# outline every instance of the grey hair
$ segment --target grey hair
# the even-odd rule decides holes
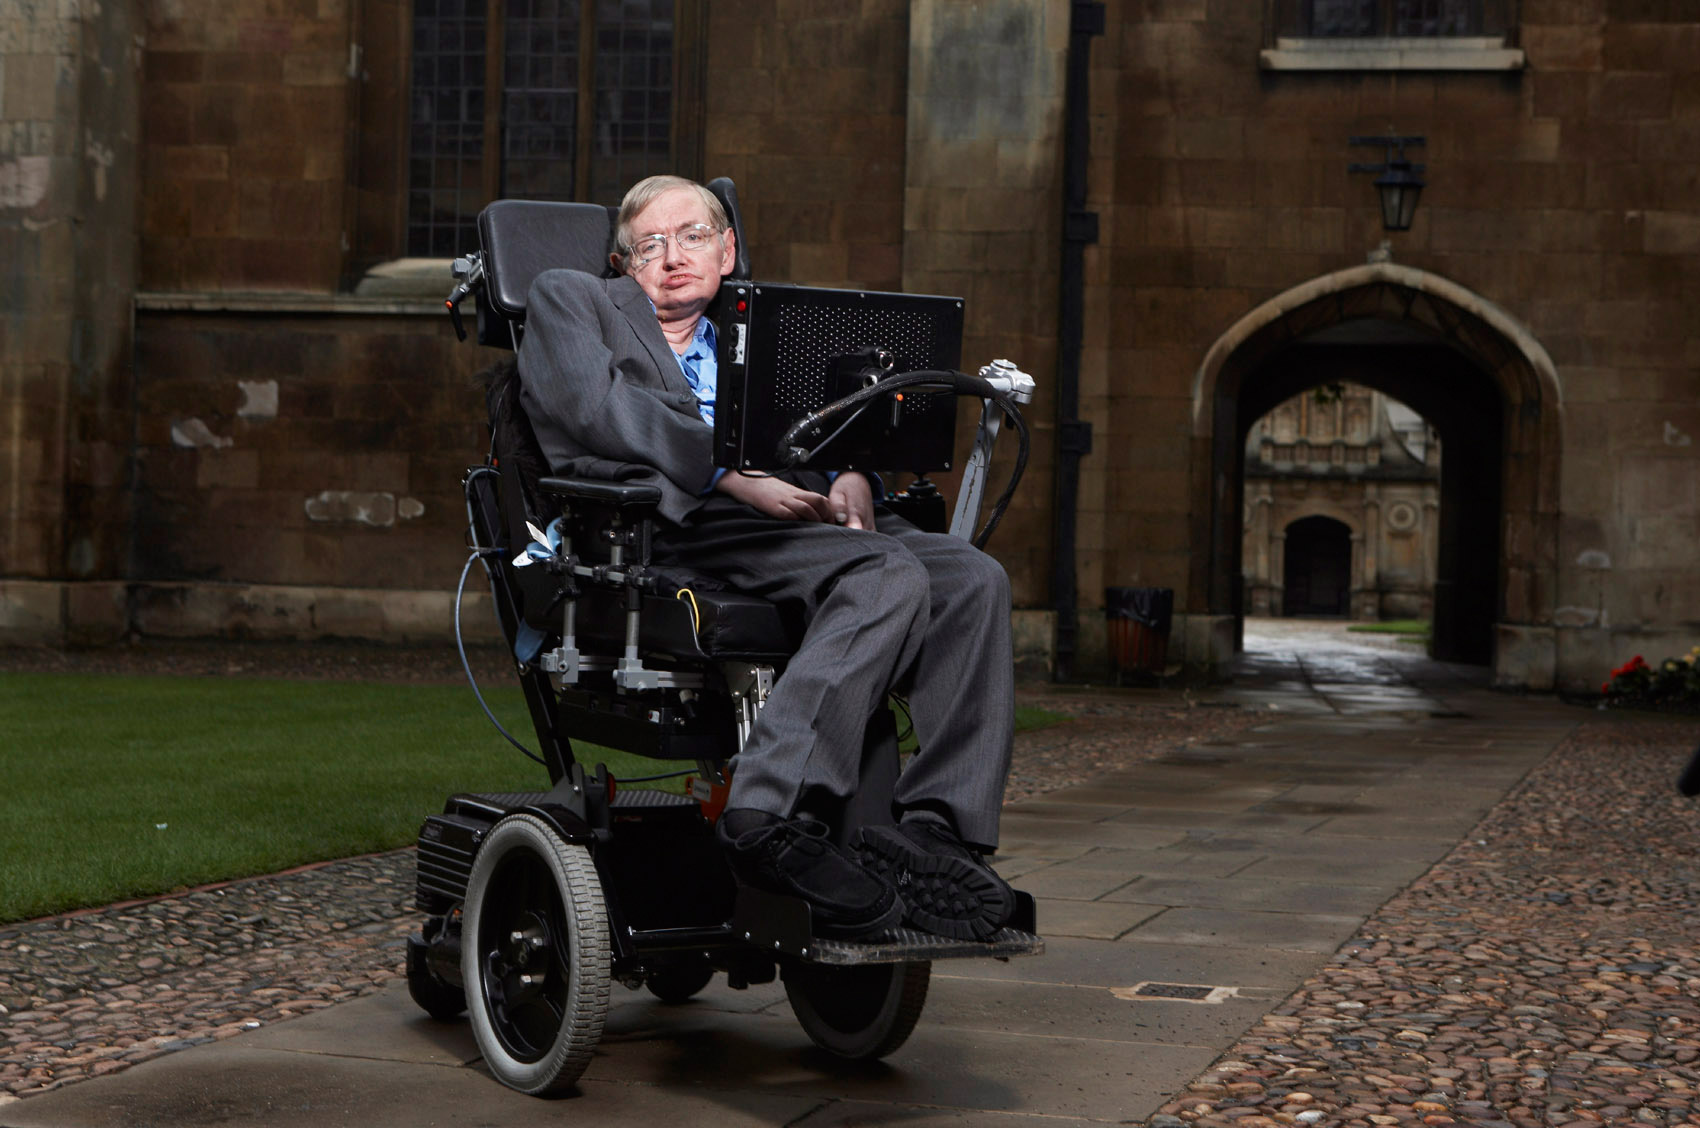
[[[616,249],[623,267],[628,267],[633,237],[650,232],[633,232],[632,225],[633,219],[662,195],[675,189],[687,189],[695,193],[708,211],[711,223],[720,233],[730,228],[729,218],[719,199],[705,187],[687,178],[666,174],[649,177],[636,183],[628,190],[619,208],[616,224]]]

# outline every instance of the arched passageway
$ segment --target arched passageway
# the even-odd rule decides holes
[[[1344,523],[1326,516],[1313,516],[1292,522],[1285,530],[1284,549],[1284,614],[1288,616],[1322,615],[1343,617],[1349,614],[1352,571],[1352,533]]]
[[[1442,472],[1434,609],[1434,653],[1445,660],[1489,665],[1493,657],[1494,625],[1498,620],[1503,402],[1496,384],[1466,357],[1445,346],[1401,338],[1398,326],[1380,323],[1372,331],[1387,340],[1334,343],[1333,334],[1318,334],[1319,340],[1288,346],[1267,359],[1241,394],[1234,425],[1240,444],[1255,419],[1286,398],[1317,385],[1349,381],[1375,388],[1406,402],[1434,425],[1449,456]]]
[[[1354,381],[1401,400],[1433,424],[1447,453],[1442,475],[1433,626],[1435,656],[1454,661],[1494,663],[1502,681],[1550,685],[1552,655],[1518,653],[1528,669],[1509,670],[1496,660],[1506,628],[1550,624],[1554,576],[1561,401],[1555,372],[1545,350],[1503,310],[1450,280],[1409,267],[1380,263],[1329,274],[1288,292],[1248,313],[1212,347],[1194,382],[1194,459],[1209,466],[1209,475],[1194,475],[1194,542],[1210,546],[1196,555],[1187,611],[1231,623],[1236,644],[1243,617],[1241,555],[1245,439],[1254,421],[1287,398],[1319,385]]]
[[[1393,396],[1346,382],[1293,396],[1253,423],[1246,442],[1243,486],[1245,509],[1242,538],[1243,608],[1246,617],[1292,614],[1287,597],[1287,556],[1294,523],[1318,515],[1332,518],[1349,529],[1350,569],[1346,614],[1358,620],[1431,619],[1437,543],[1442,446],[1434,426]]]

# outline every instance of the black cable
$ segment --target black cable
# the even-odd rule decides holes
[[[475,546],[463,567],[457,586],[453,618],[457,650],[470,686],[485,715],[506,740],[530,759],[547,768],[547,762],[518,741],[500,722],[489,707],[478,686],[465,649],[460,612],[467,577],[474,561],[483,561],[487,575],[489,570],[488,558],[500,553],[502,549],[477,547],[476,526],[472,519],[471,483],[479,476],[497,473],[492,467],[477,467],[467,475],[465,490],[469,520],[469,531]]]
[[[862,416],[871,404],[865,403],[854,412],[830,435],[818,444],[803,457],[802,461],[806,462],[812,459],[822,450]]]
[[[547,768],[546,762],[522,744],[504,727],[491,710],[481,692],[472,671],[465,650],[460,621],[460,605],[467,576],[474,561],[500,550],[476,550],[470,554],[461,574],[456,595],[454,620],[457,648],[472,691],[488,719],[507,741],[529,758]]]
[[[1024,419],[1011,403],[999,403],[999,407],[1003,410],[1018,434],[1018,442],[1016,462],[1005,489],[994,504],[991,514],[980,533],[972,542],[976,548],[983,549],[1001,520],[1024,473],[1029,453],[1030,438]]]
[[[678,771],[639,777],[616,777],[615,781],[617,784],[655,781],[689,775],[701,769],[693,768]]]
[[[856,391],[801,418],[786,431],[777,444],[776,457],[787,469],[805,462],[821,449],[824,443],[809,451],[795,445],[804,431],[817,426],[834,414],[903,388],[926,384],[942,384],[959,393],[965,392],[996,403],[1018,434],[1018,449],[1016,463],[1006,486],[993,507],[992,513],[978,535],[972,538],[973,546],[983,549],[1002,517],[1025,470],[1029,452],[1030,436],[1025,421],[1009,396],[981,377],[946,370],[918,370],[887,378]]]
[[[899,745],[914,734],[914,725],[912,713],[907,698],[894,693],[889,695],[889,700],[902,713],[906,727],[904,731],[898,733],[896,738]]]

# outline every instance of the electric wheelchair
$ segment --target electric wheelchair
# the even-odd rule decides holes
[[[832,1053],[856,1059],[884,1057],[904,1042],[924,1007],[932,959],[1038,954],[1032,898],[1019,893],[1014,921],[986,941],[961,941],[901,928],[868,942],[815,937],[807,903],[738,885],[712,831],[727,794],[728,769],[802,631],[782,608],[683,570],[654,568],[647,553],[659,490],[622,479],[616,465],[601,479],[551,477],[520,405],[514,362],[499,362],[487,380],[492,449],[464,479],[471,553],[460,580],[482,565],[505,640],[512,646],[537,744],[535,753],[503,733],[546,768],[551,787],[534,793],[454,795],[419,831],[416,906],[428,919],[407,945],[407,979],[414,1002],[440,1020],[468,1011],[478,1047],[495,1077],[519,1091],[544,1095],[572,1086],[586,1067],[601,1035],[614,981],[681,1003],[723,972],[734,989],[780,979],[808,1038]],[[464,340],[459,303],[474,298],[479,343],[512,349],[523,335],[529,285],[544,268],[606,271],[615,209],[586,204],[500,201],[479,216],[480,252],[456,261],[457,285],[446,303]],[[840,417],[899,415],[893,389],[949,403],[963,393],[982,401],[981,426],[954,517],[967,530],[977,521],[991,443],[1004,419],[1021,435],[1021,460],[982,536],[989,534],[1025,459],[1026,433],[1015,404],[1031,397],[1032,380],[1004,361],[971,378],[955,372],[895,373],[879,339],[854,352],[874,365],[849,380],[853,391],[789,428],[781,445],[796,459]],[[845,841],[862,825],[891,821],[890,798],[899,767],[897,722],[884,709],[870,723],[858,794],[825,819]],[[597,744],[696,768],[685,794],[635,787],[577,759],[573,742]],[[923,478],[887,502],[923,527],[944,528],[944,498]],[[724,204],[737,234],[738,264],[721,293],[753,286],[734,186],[720,179],[707,185]]]

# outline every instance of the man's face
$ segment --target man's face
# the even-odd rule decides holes
[[[716,235],[694,252],[683,250],[675,236],[698,224],[715,226],[704,203],[690,189],[676,188],[663,193],[634,217],[631,229],[637,240],[648,234],[668,235],[663,253],[642,266],[632,265],[630,272],[654,304],[662,320],[670,320],[669,315],[700,313],[718,293],[721,278],[732,271],[736,256],[735,237],[731,231]]]

